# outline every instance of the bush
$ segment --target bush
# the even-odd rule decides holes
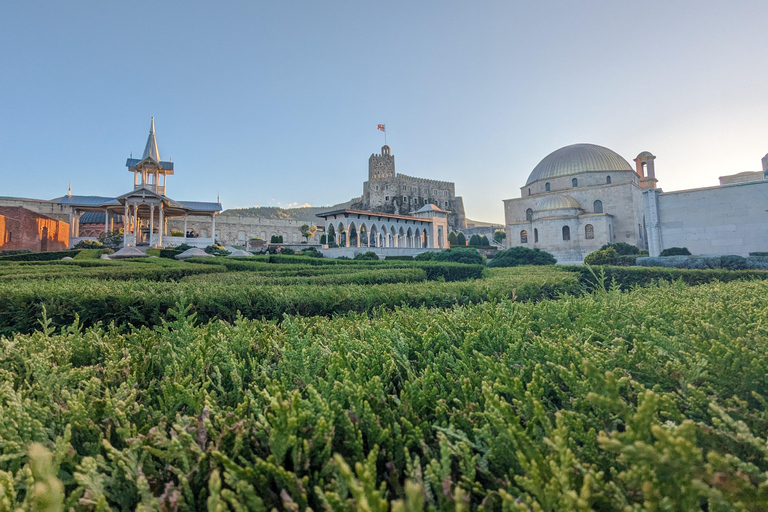
[[[170,249],[159,249],[159,257],[164,258],[171,259],[175,260],[175,256],[182,253],[188,249],[181,250],[177,248]]]
[[[485,260],[484,256],[478,251],[472,248],[453,248],[451,249],[444,250],[436,254],[434,261],[463,263],[468,264],[484,264]],[[460,239],[462,234],[460,232]]]
[[[102,243],[104,247],[115,250],[119,249],[123,244],[123,238],[124,234],[123,229],[116,230],[105,232],[99,235],[98,240]]]
[[[310,247],[308,248],[303,250],[299,255],[317,258],[324,258],[323,254],[319,250],[314,247]]]
[[[424,252],[415,256],[413,259],[417,261],[429,261],[434,260],[437,253],[433,252]]]
[[[483,246],[490,246],[490,242],[486,235],[482,235],[484,236],[480,237],[480,245]]]
[[[450,245],[456,245],[458,244],[457,233],[453,230],[448,236],[448,241]]]
[[[612,243],[603,245],[599,250],[605,250],[609,248],[613,248],[618,255],[636,255],[640,253],[640,249],[633,245],[623,242],[619,242],[617,243]]]
[[[105,248],[96,248],[92,249],[84,249],[79,252],[74,258],[76,260],[87,260],[100,259],[102,254],[111,254],[115,252],[111,249]]]
[[[296,252],[292,249],[288,247],[283,247],[279,249],[280,254],[287,255],[294,255],[295,253]]]
[[[470,236],[469,243],[470,246],[480,246],[481,244],[481,240],[479,235],[475,234],[474,234]]]
[[[322,234],[320,238],[320,243],[321,245],[325,245],[327,242],[327,236],[326,234]]]
[[[94,240],[82,240],[74,246],[74,249],[100,249],[104,247],[104,243]]]
[[[207,253],[216,256],[225,256],[231,253],[218,243],[214,243],[214,244],[207,247],[203,250]]]
[[[59,260],[65,257],[69,257],[74,258],[81,250],[72,250],[45,252],[30,252],[5,256],[0,256],[0,261],[48,261]]]
[[[760,257],[768,257],[768,252],[749,252],[749,256]]]
[[[371,251],[367,251],[369,252],[361,253],[355,255],[354,260],[374,260],[378,261],[380,259],[376,253]]]
[[[190,249],[194,247],[194,246],[184,243],[182,243],[172,248],[172,249],[177,250],[181,252],[183,252]]]
[[[466,246],[467,244],[466,238],[463,232],[459,232],[457,236],[457,245],[462,246]]]
[[[185,235],[185,233],[183,231],[179,230],[171,230],[170,232],[170,236],[179,237],[184,237]]]
[[[388,261],[410,261],[414,260],[414,256],[396,256],[393,255],[389,256],[385,256],[385,260]]]
[[[8,256],[24,254],[28,254],[32,252],[31,250],[27,249],[21,249],[17,250],[8,250],[0,251],[0,256]]]
[[[661,251],[660,256],[664,257],[669,256],[687,256],[691,255],[690,251],[686,248],[676,247],[671,247]]]
[[[557,262],[553,255],[537,248],[532,249],[518,246],[504,251],[499,251],[488,263],[488,267],[510,267],[526,265],[553,265]]]
[[[604,245],[602,249],[589,253],[584,259],[584,263],[590,265],[615,265],[618,258],[618,253],[611,245]]]
[[[720,258],[721,260],[721,268],[729,270],[742,270],[747,269],[747,261],[744,257],[736,255],[725,255]]]

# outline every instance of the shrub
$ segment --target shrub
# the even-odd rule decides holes
[[[73,250],[46,252],[30,252],[4,256],[0,256],[0,261],[47,261],[60,260],[65,257],[69,257],[73,258],[81,251],[73,249]]]
[[[484,264],[485,257],[478,251],[472,248],[454,248],[450,249],[444,250],[436,254],[434,261],[451,262],[470,264]]]
[[[173,247],[173,249],[183,252],[190,249],[194,247],[194,246],[184,243],[183,243]]]
[[[640,249],[633,245],[629,244],[625,242],[620,242],[616,243],[612,243],[603,245],[599,250],[605,250],[609,248],[613,248],[618,255],[636,255],[640,253]]]
[[[0,256],[8,256],[24,254],[28,254],[32,252],[31,250],[27,249],[20,249],[16,250],[8,250],[0,251]]]
[[[459,232],[457,236],[457,245],[462,246],[466,246],[467,244],[466,238],[463,232]]]
[[[160,249],[159,252],[159,257],[163,258],[174,259],[175,261],[175,256],[182,253],[183,252],[188,249],[181,250],[177,248],[173,248],[171,249]]]
[[[94,240],[80,240],[74,247],[74,249],[100,249],[104,247],[104,243]]]
[[[216,256],[225,256],[231,254],[224,247],[217,243],[215,243],[207,247],[203,250],[207,253]]]
[[[324,258],[323,254],[319,250],[314,247],[310,247],[308,248],[303,250],[300,254],[300,255],[317,258]]]
[[[511,267],[525,265],[553,265],[557,262],[552,254],[537,248],[532,249],[524,247],[514,247],[507,250],[498,252],[488,263],[488,267]]]
[[[470,236],[469,241],[469,245],[472,246],[477,246],[481,245],[481,240],[479,235],[475,234],[474,234]]]
[[[433,252],[424,252],[415,256],[413,259],[417,261],[429,261],[434,260],[437,253]]]
[[[725,255],[720,258],[721,260],[721,268],[729,270],[742,270],[747,269],[747,261],[744,257],[736,255]]]
[[[676,247],[672,247],[663,250],[659,255],[663,257],[668,256],[687,256],[691,255],[690,251],[686,248]]]
[[[415,258],[412,256],[398,256],[392,255],[390,256],[385,256],[385,261],[411,261]]]
[[[768,257],[768,252],[749,252],[749,256],[760,257]]]
[[[294,255],[295,253],[296,252],[292,249],[288,247],[283,247],[279,249],[280,254],[287,255]]]
[[[450,245],[457,245],[458,243],[457,235],[455,231],[452,231],[448,236],[448,241]]]
[[[354,260],[374,260],[378,261],[380,259],[376,253],[372,251],[367,251],[369,252],[361,253],[355,255]]]
[[[179,230],[171,230],[170,232],[170,236],[179,237],[184,237],[185,235],[183,231]]]
[[[320,238],[320,243],[321,245],[325,245],[327,242],[327,236],[326,234],[322,234]]]
[[[123,244],[123,238],[124,234],[123,229],[116,230],[105,232],[99,235],[98,240],[102,243],[104,247],[109,248],[115,250],[119,249]]]
[[[482,235],[484,236],[480,237],[480,245],[483,246],[490,246],[490,242],[486,235]]]
[[[84,249],[79,252],[74,258],[76,260],[87,260],[100,259],[101,255],[106,254],[111,254],[115,252],[111,249],[105,248],[95,248],[93,249]]]

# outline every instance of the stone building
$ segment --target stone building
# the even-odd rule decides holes
[[[68,247],[68,239],[69,227],[67,223],[47,216],[22,207],[14,206],[0,206],[0,251],[11,250],[27,250],[35,252],[55,251],[64,250]]]
[[[187,223],[188,228],[195,235],[206,237],[213,236],[218,243],[229,246],[244,246],[246,241],[258,238],[269,242],[272,236],[282,236],[284,243],[289,244],[301,243],[305,240],[301,233],[301,226],[313,223],[296,220],[271,219],[258,217],[248,217],[232,215],[218,215],[216,221],[215,231],[211,232],[210,220],[206,218],[189,217]],[[184,224],[181,219],[174,219],[169,222],[170,230],[183,230]],[[309,238],[308,243],[317,244],[322,234],[320,230],[314,237]]]
[[[463,199],[455,194],[455,183],[419,178],[396,173],[394,155],[391,154],[391,148],[385,144],[381,149],[381,154],[372,154],[369,159],[369,171],[368,180],[363,183],[363,195],[353,207],[368,211],[383,212],[399,215],[417,211],[425,205],[432,204],[448,212],[448,231],[462,229],[466,227]]]
[[[708,188],[667,192],[658,189],[654,162],[656,157],[645,150],[634,159],[635,169],[620,155],[607,148],[591,144],[575,144],[561,148],[547,156],[533,169],[521,191],[521,197],[504,200],[507,247],[537,247],[554,255],[560,263],[581,263],[586,255],[607,243],[625,242],[650,251],[652,257],[668,247],[687,247],[694,254],[735,254],[746,255],[751,251],[768,250],[768,159],[763,161],[764,173],[744,173],[720,178],[722,185]]]

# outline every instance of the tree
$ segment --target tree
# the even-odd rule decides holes
[[[123,238],[124,234],[123,229],[117,229],[119,230],[110,231],[99,235],[98,240],[102,243],[105,248],[116,250],[122,246],[123,242]]]
[[[317,227],[313,225],[311,226],[307,224],[305,224],[300,227],[301,235],[307,240],[315,235],[317,231]]]
[[[613,248],[616,251],[617,255],[634,255],[639,254],[640,250],[639,248],[633,245],[629,244],[625,242],[620,242],[616,243],[612,243],[603,245],[599,250],[605,250],[609,248]]]
[[[469,240],[469,245],[472,246],[477,246],[481,245],[480,240],[480,236],[476,234],[472,234]]]
[[[506,238],[506,232],[503,230],[496,230],[493,235],[493,238],[497,243],[502,244],[503,242]]]
[[[464,247],[464,248],[459,247],[440,251],[442,252],[437,253],[434,259],[435,261],[452,262],[471,264],[484,264],[485,258],[477,249]]]
[[[326,234],[322,234],[320,238],[320,244],[325,245],[327,242],[327,238]]]
[[[489,240],[486,235],[483,235],[480,239],[480,245],[485,246],[490,246],[490,244]]]
[[[460,246],[466,246],[467,244],[466,238],[463,232],[459,232],[457,236],[457,244]]]
[[[457,235],[455,231],[453,231],[448,235],[448,239],[449,245],[456,245],[458,244],[457,239]]]
[[[557,262],[553,255],[537,248],[531,249],[524,247],[518,246],[505,251],[499,251],[488,263],[488,267],[510,267],[524,265],[552,265]]]

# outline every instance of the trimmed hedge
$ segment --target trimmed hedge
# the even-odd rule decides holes
[[[59,260],[65,257],[70,257],[74,258],[81,250],[72,250],[45,252],[37,252],[25,253],[2,256],[0,256],[0,261],[48,261]]]

